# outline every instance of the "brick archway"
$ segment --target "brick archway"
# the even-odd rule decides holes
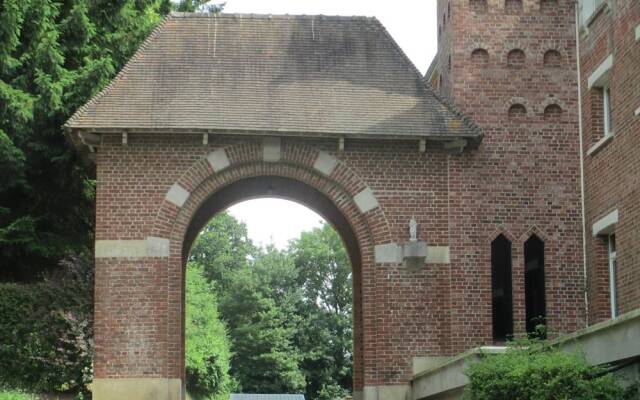
[[[188,195],[181,206],[177,206],[169,194],[165,197],[152,228],[150,237],[166,237],[170,244],[168,266],[170,279],[167,303],[169,325],[175,327],[180,326],[180,335],[169,333],[167,352],[167,369],[170,376],[184,380],[184,298],[185,278],[184,269],[190,249],[199,232],[214,215],[236,202],[257,197],[277,197],[289,199],[307,206],[317,212],[333,225],[340,235],[349,255],[353,273],[354,313],[354,391],[362,391],[364,384],[365,359],[373,364],[373,354],[365,358],[364,313],[374,314],[375,303],[370,300],[364,308],[363,280],[373,287],[374,243],[382,243],[389,238],[389,230],[383,213],[378,206],[364,212],[353,198],[367,188],[347,165],[327,154],[302,145],[284,145],[280,161],[268,162],[261,158],[261,151],[256,151],[256,143],[216,149],[205,158],[197,161],[187,169],[173,186],[180,185]],[[222,152],[227,155],[230,164],[216,171],[214,157],[223,157]],[[333,170],[319,168],[318,160],[330,160]],[[365,189],[349,193],[344,185],[345,180],[351,185],[351,189],[360,187]],[[372,342],[368,352],[372,352],[375,347]]]
[[[457,351],[491,340],[476,327],[487,319],[475,310],[486,305],[481,288],[475,288],[476,277],[483,274],[486,249],[478,242],[492,218],[474,219],[489,198],[491,176],[478,175],[491,163],[484,158],[481,129],[425,84],[422,74],[414,67],[382,25],[376,19],[352,17],[191,14],[180,13],[167,16],[112,83],[78,110],[65,125],[69,140],[97,165],[94,399],[183,399],[183,269],[188,250],[200,227],[226,203],[248,196],[270,194],[264,183],[275,185],[271,191],[313,207],[337,226],[349,250],[361,297],[354,306],[361,324],[356,342],[355,400],[400,400],[409,397],[411,377],[417,370]]]

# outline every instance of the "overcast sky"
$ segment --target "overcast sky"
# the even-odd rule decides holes
[[[370,0],[228,0],[223,12],[234,13],[331,15],[356,16],[375,16],[387,29],[420,71],[424,73],[437,50],[436,0],[398,0],[392,1]],[[307,208],[296,203],[277,199],[256,199],[237,204],[229,209],[230,214],[247,224],[250,238],[257,244],[264,246],[271,243],[281,249],[285,248],[289,240],[298,237],[301,232],[320,225],[322,218]]]

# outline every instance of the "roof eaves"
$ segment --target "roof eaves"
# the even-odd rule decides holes
[[[478,143],[482,141],[483,135],[484,135],[482,129],[468,116],[461,111],[450,99],[445,96],[441,95],[438,91],[434,90],[430,83],[427,79],[423,78],[423,82],[427,91],[431,94],[441,103],[454,115],[460,119],[464,124],[478,139]]]

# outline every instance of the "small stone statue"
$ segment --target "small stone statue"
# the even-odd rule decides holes
[[[411,221],[410,219],[409,225],[410,241],[413,242],[417,241],[417,223],[416,219],[412,216]]]

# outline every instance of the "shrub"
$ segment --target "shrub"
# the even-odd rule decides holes
[[[70,256],[61,263],[60,269],[46,281],[33,284],[0,283],[0,358],[2,365],[0,372],[0,387],[28,389],[33,392],[73,391],[86,393],[86,384],[91,381],[93,300],[93,267],[83,256]]]
[[[591,366],[582,355],[567,353],[548,346],[543,342],[533,340],[510,346],[504,354],[483,356],[482,361],[471,365],[466,372],[470,382],[465,391],[465,399],[472,400],[513,399],[526,400],[549,399],[566,400],[619,400],[624,398],[624,390],[620,387],[611,374],[607,374],[601,367]]]
[[[234,383],[229,375],[229,365],[231,354],[227,334],[226,327],[219,317],[217,305],[217,299],[212,285],[207,282],[202,267],[191,262],[187,268],[186,291],[186,352],[185,356],[186,366],[186,387],[189,395],[195,399],[227,399],[230,392],[234,387]]]

